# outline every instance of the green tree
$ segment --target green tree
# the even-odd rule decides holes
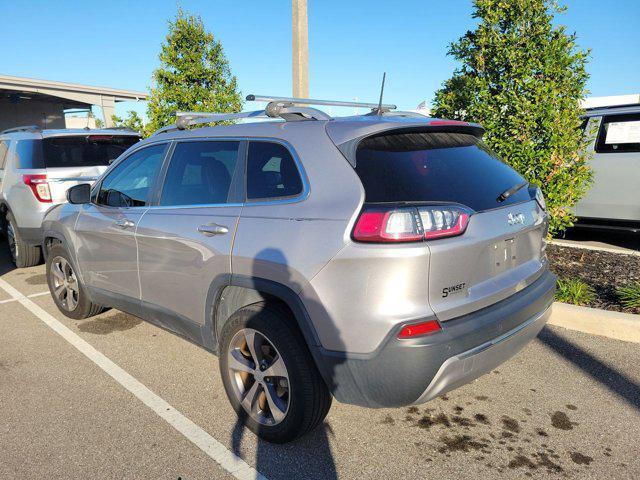
[[[232,74],[221,44],[211,33],[206,30],[200,17],[187,14],[180,9],[175,20],[169,22],[169,32],[162,46],[159,58],[162,65],[153,72],[154,86],[151,90],[148,105],[149,123],[146,130],[152,132],[162,127],[175,122],[175,113],[179,111],[195,111],[236,112],[241,110],[242,102],[236,79]]]
[[[114,126],[118,127],[122,127],[129,128],[140,133],[144,135],[145,133],[145,127],[143,123],[142,118],[134,111],[128,111],[126,116],[124,119],[115,115],[112,115],[112,119]]]
[[[435,94],[434,115],[477,122],[486,128],[485,141],[496,153],[532,183],[541,187],[545,195],[551,219],[550,233],[559,233],[575,220],[570,210],[584,194],[590,185],[591,173],[585,148],[587,142],[581,128],[581,110],[579,102],[585,96],[588,77],[585,67],[590,53],[577,48],[575,34],[567,34],[565,27],[553,25],[554,15],[566,9],[552,0],[474,0],[473,18],[478,19],[478,27],[450,45],[449,53],[462,64]]]

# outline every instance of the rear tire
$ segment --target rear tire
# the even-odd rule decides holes
[[[12,213],[8,212],[6,216],[6,228],[7,242],[12,261],[19,268],[31,267],[39,264],[41,260],[41,254],[40,247],[31,245],[23,241],[19,233],[15,219]]]
[[[234,314],[226,323],[221,331],[219,361],[223,383],[230,402],[242,423],[262,439],[275,443],[289,442],[313,430],[324,420],[331,406],[332,397],[319,373],[303,338],[289,312],[280,306],[258,303],[243,308]],[[248,343],[249,338],[255,338],[254,348],[250,349]],[[258,362],[254,361],[254,353],[258,358]]]
[[[61,244],[56,244],[51,247],[47,256],[46,267],[46,275],[51,295],[57,307],[65,316],[75,319],[84,319],[99,314],[104,310],[102,306],[91,302],[87,294],[85,287],[75,273],[75,268],[66,249]]]

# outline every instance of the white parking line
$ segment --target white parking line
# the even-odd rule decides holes
[[[45,292],[41,292],[33,294],[27,295],[26,298],[32,298],[50,294],[50,292],[48,291],[43,291]],[[8,303],[17,301],[20,299],[16,297],[17,298],[12,298],[0,301],[0,304]],[[20,297],[25,297],[24,295],[20,294],[19,293]]]
[[[219,442],[160,397],[60,322],[47,312],[17,290],[4,280],[0,278],[0,287],[8,293],[14,300],[19,302],[49,327],[63,338],[130,392],[222,467],[237,479],[252,479],[267,480],[266,478]]]

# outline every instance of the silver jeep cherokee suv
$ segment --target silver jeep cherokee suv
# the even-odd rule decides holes
[[[70,187],[83,182],[91,182],[104,172],[109,164],[140,139],[140,135],[134,132],[112,129],[95,130],[81,129],[68,129],[42,130],[36,126],[14,127],[0,132],[0,228],[5,232],[12,260],[17,267],[29,267],[39,263],[41,256],[40,246],[42,238],[41,225],[44,215],[52,206],[66,201],[65,194]]]
[[[516,353],[541,330],[549,315],[556,281],[548,269],[544,248],[548,220],[542,195],[490,152],[481,142],[482,128],[475,124],[424,118],[378,108],[372,114],[334,119],[293,99],[271,99],[265,111],[236,114],[189,114],[125,152],[92,187],[79,184],[68,191],[69,202],[48,213],[43,226],[48,282],[55,303],[66,316],[78,319],[97,314],[105,307],[115,307],[177,333],[219,356],[220,372],[230,403],[247,426],[269,442],[289,442],[320,424],[330,408],[332,396],[339,401],[369,407],[394,407],[426,402],[487,372]],[[280,120],[190,129],[186,125],[264,115]]]

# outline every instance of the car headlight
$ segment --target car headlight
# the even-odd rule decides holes
[[[535,198],[538,203],[542,209],[546,211],[546,202],[543,194],[541,189],[540,188],[536,188],[535,193]]]

